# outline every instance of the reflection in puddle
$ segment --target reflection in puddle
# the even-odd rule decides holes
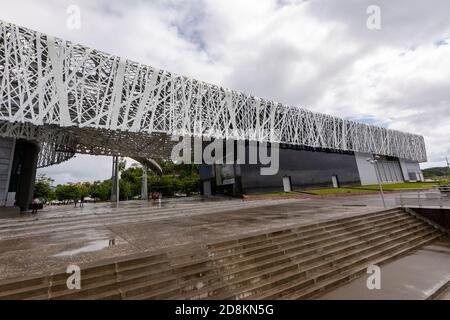
[[[64,251],[54,255],[55,257],[66,256],[70,256],[82,253],[92,252],[104,249],[105,248],[116,245],[116,239],[109,239],[107,240],[102,240],[92,241],[90,242],[86,245],[80,248]]]

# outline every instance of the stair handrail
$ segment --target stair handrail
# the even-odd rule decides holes
[[[404,211],[409,214],[417,218],[418,219],[423,221],[430,225],[436,229],[445,233],[446,234],[450,235],[450,231],[431,220],[417,213],[413,210],[409,208],[403,208]]]

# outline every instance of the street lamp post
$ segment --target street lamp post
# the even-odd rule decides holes
[[[450,164],[447,156],[446,156],[447,170],[448,168],[447,172],[448,170],[448,178],[450,178]]]
[[[119,193],[120,195],[119,188],[119,157],[117,156],[113,156],[112,178],[111,202],[115,202],[117,208],[119,205]]]
[[[147,181],[147,167],[146,165],[142,165],[143,174],[142,178],[141,191],[141,199],[144,200],[148,200],[148,196]]]
[[[380,195],[383,203],[383,207],[386,208],[387,208],[384,196],[381,180],[380,175],[377,164],[379,158],[380,157],[376,155],[373,159],[371,158],[369,158],[366,160],[374,166],[378,184],[379,185]]]

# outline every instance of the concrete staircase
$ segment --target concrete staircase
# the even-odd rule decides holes
[[[450,293],[450,281],[447,281],[447,282],[435,290],[432,294],[427,297],[427,300],[442,300],[440,299]]]
[[[384,211],[288,228],[196,247],[181,247],[136,258],[126,258],[110,263],[104,263],[82,269],[81,290],[69,290],[66,285],[67,273],[60,273],[45,277],[16,280],[0,283],[0,299],[304,299],[313,298],[328,290],[351,280],[365,272],[369,265],[386,263],[442,236],[443,232],[399,209]]]

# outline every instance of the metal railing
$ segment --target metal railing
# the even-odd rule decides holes
[[[400,194],[400,196],[395,198],[396,205],[403,207],[416,207],[420,208],[424,207],[435,208],[450,208],[450,186],[435,186],[431,188],[419,189],[412,191],[407,194]]]

